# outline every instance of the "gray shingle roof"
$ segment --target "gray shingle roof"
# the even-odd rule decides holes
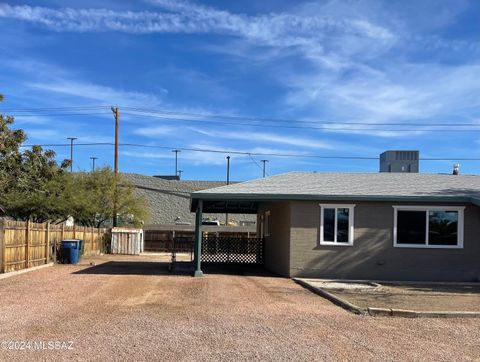
[[[147,224],[173,224],[177,215],[184,222],[194,223],[195,218],[195,214],[190,212],[190,197],[192,192],[225,185],[225,182],[219,181],[186,181],[167,180],[154,177],[130,173],[125,173],[121,175],[129,182],[135,186],[135,192],[146,200],[150,213],[150,219]],[[246,220],[251,221],[255,219],[250,215],[236,215],[230,217],[230,220]],[[223,221],[225,218],[225,214],[207,214],[204,216]]]
[[[480,200],[480,176],[470,175],[431,174],[421,173],[328,173],[292,172],[266,178],[249,181],[233,185],[220,187],[193,193],[192,198],[197,199],[213,199],[217,197],[223,198],[225,197],[243,199],[287,199],[352,198],[365,199],[372,198],[397,199],[406,198],[426,198],[430,199],[441,198],[457,199],[463,201],[468,201],[472,198]]]

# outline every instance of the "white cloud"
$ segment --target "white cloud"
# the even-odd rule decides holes
[[[66,137],[60,131],[53,129],[39,129],[33,128],[35,129],[29,129],[27,133],[28,138],[26,143],[32,143],[29,141],[36,141],[53,140],[63,139]]]
[[[139,92],[114,89],[110,87],[73,79],[53,79],[40,82],[27,83],[28,86],[34,89],[38,89],[44,91],[58,93],[66,96],[79,97],[89,102],[94,101],[101,104],[114,105],[139,105],[143,106],[156,105],[162,103],[156,95]]]
[[[199,152],[193,151],[182,151],[179,155],[179,165],[181,170],[183,164],[200,165],[221,165],[225,164],[225,157],[220,153]],[[121,151],[120,154],[128,157],[142,159],[151,159],[163,161],[173,164],[174,158],[170,150],[159,150],[157,151],[153,150],[147,151],[130,150],[126,151]]]
[[[474,80],[480,77],[480,64],[450,67],[433,64],[417,65],[408,65],[403,64],[400,69],[388,68],[378,75],[374,75],[360,72],[350,79],[343,80],[333,77],[313,76],[292,74],[287,81],[294,90],[289,95],[287,99],[289,105],[301,108],[315,109],[315,104],[320,104],[324,108],[328,108],[333,121],[350,121],[378,123],[391,122],[408,123],[409,121],[440,122],[446,117],[451,117],[462,114],[467,115],[480,106],[480,100],[475,95],[480,94],[480,84]],[[432,127],[424,127],[423,130],[428,131]],[[356,126],[351,126],[353,132]]]
[[[139,34],[162,33],[206,33],[226,35],[229,43],[204,46],[205,50],[227,53],[232,57],[252,58],[268,68],[268,61],[295,54],[309,61],[313,67],[283,66],[271,67],[266,71],[289,91],[282,106],[297,118],[298,114],[324,120],[341,122],[348,121],[380,123],[391,121],[405,122],[422,119],[439,121],[449,115],[467,114],[479,104],[477,95],[480,89],[476,81],[480,73],[478,64],[460,66],[419,63],[411,64],[403,58],[384,59],[394,47],[399,54],[410,46],[420,45],[436,48],[480,49],[479,45],[466,41],[437,39],[429,33],[420,31],[442,28],[467,8],[465,3],[453,8],[444,5],[441,12],[433,14],[425,22],[425,14],[438,5],[433,1],[424,1],[416,14],[412,6],[386,5],[382,2],[367,0],[348,2],[333,1],[309,2],[292,6],[289,12],[254,15],[236,14],[191,1],[151,0],[148,2],[158,7],[155,11],[140,11],[35,7],[0,4],[0,17],[15,19],[36,24],[55,31],[84,32],[112,31]],[[109,104],[161,105],[166,91],[154,95],[128,90],[121,90],[77,80],[67,75],[58,76],[53,79],[47,73],[45,78],[29,84],[37,89]],[[258,132],[240,133],[222,132],[221,137],[225,138],[312,148],[334,149],[337,145],[327,141],[295,136],[290,137]],[[348,129],[329,130],[332,132],[395,137],[425,134],[429,127],[417,132],[370,131],[353,126]],[[221,96],[226,93],[224,88],[218,87],[192,72],[185,72],[187,79],[207,86]]]
[[[371,24],[366,19],[337,19],[318,15],[314,16],[298,16],[284,13],[255,16],[239,15],[220,10],[183,1],[178,2],[160,0],[151,2],[167,11],[162,12],[148,11],[118,11],[102,9],[86,9],[34,7],[27,5],[14,6],[6,4],[0,4],[0,17],[16,19],[37,24],[56,31],[90,32],[103,31],[116,31],[134,33],[222,33],[240,36],[267,44],[287,46],[306,45],[305,38],[316,38],[319,34],[327,32],[338,32],[358,35],[378,39],[386,39],[394,36],[387,30],[377,25]]]
[[[259,157],[274,157],[277,159],[291,159],[290,157],[272,156],[276,154],[294,154],[298,158],[307,153],[294,149],[276,148],[263,147],[241,148],[233,147],[229,145],[201,141],[201,142],[191,144],[179,154],[179,159],[181,164],[185,162],[189,164],[198,165],[226,165],[225,157],[230,154],[232,162],[236,164],[248,164],[252,163],[251,156],[258,161]],[[147,151],[140,151],[133,149],[134,150],[120,151],[121,155],[134,158],[165,160],[169,162],[174,159],[170,150],[159,150],[151,149]],[[246,151],[252,155],[245,154]]]
[[[259,130],[258,132],[250,132],[239,129],[238,131],[232,131],[208,129],[193,127],[184,128],[184,132],[192,131],[210,138],[226,140],[225,139],[248,141],[253,143],[280,144],[288,146],[294,146],[302,148],[325,149],[335,149],[338,145],[322,140],[313,138],[288,135],[283,135],[272,133],[266,133]],[[156,137],[165,134],[166,131],[170,132],[169,127],[165,128],[164,126],[154,126],[150,127],[145,127],[137,129],[134,133],[147,137]]]
[[[178,133],[178,128],[176,127],[164,126],[155,126],[153,127],[145,127],[136,129],[133,133],[139,135],[147,137],[151,137],[155,138],[159,136],[172,135],[170,134]]]
[[[132,90],[126,90],[99,84],[84,80],[82,75],[65,69],[57,65],[53,64],[20,58],[0,59],[0,63],[4,66],[22,74],[22,78],[16,77],[16,92],[20,89],[29,95],[29,103],[36,102],[40,104],[49,104],[49,97],[45,94],[53,94],[57,104],[62,102],[62,106],[68,105],[73,103],[77,106],[106,105],[116,105],[140,107],[155,107],[163,104],[168,91],[162,87],[157,94],[143,92]],[[109,110],[105,115],[111,117]],[[9,93],[9,97],[14,96]],[[41,121],[37,117],[36,121]]]

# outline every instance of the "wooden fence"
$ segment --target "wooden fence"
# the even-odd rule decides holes
[[[13,221],[0,219],[0,272],[4,273],[46,264],[53,260],[56,249],[62,240],[67,239],[80,239],[84,240],[84,255],[94,255],[104,251],[106,238],[109,232],[108,229],[102,229],[76,226],[68,227],[63,224],[58,225],[44,224],[38,224],[29,222]]]
[[[145,229],[144,246],[144,250],[147,252],[171,252],[173,246],[174,240],[182,240],[186,241],[189,239],[193,243],[195,233],[192,226],[164,225]],[[243,238],[256,237],[255,228],[237,227],[203,226],[203,236],[209,236],[235,238]],[[176,252],[190,252],[191,248],[190,243],[177,243],[176,248]]]

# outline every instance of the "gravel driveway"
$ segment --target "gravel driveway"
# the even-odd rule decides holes
[[[56,350],[26,351],[0,350],[0,360],[39,360],[44,359],[67,360],[245,360],[295,361],[300,360],[480,360],[480,319],[415,319],[363,317],[351,314],[299,286],[289,279],[261,275],[253,276],[210,274],[202,278],[169,275],[164,272],[166,265],[152,264],[152,257],[143,264],[141,258],[109,257],[102,258],[110,263],[94,267],[82,266],[54,266],[0,281],[0,341],[73,341],[73,350]]]

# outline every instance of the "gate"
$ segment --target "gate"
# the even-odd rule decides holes
[[[140,255],[144,250],[144,234],[142,229],[126,228],[118,227],[114,227],[111,231],[110,253],[113,254]]]
[[[202,238],[202,250],[201,261],[205,263],[239,264],[255,264],[259,265],[263,264],[264,244],[262,238],[238,238],[226,237],[208,236]]]

